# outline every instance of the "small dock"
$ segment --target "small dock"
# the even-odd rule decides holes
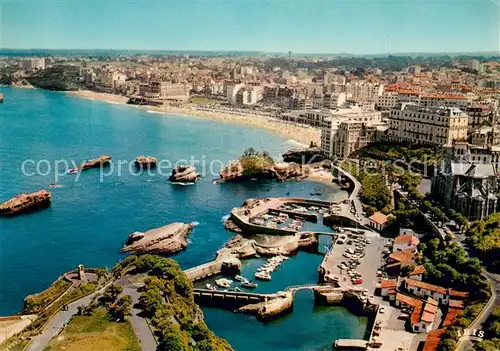
[[[358,339],[339,339],[335,341],[334,346],[336,350],[366,350],[368,343],[366,340]]]

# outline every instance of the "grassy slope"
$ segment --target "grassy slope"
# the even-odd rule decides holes
[[[129,322],[118,323],[110,321],[109,316],[104,308],[99,308],[94,311],[93,316],[75,316],[62,333],[51,341],[45,350],[46,351],[99,351],[103,350],[108,351],[140,351],[141,349],[132,327]]]

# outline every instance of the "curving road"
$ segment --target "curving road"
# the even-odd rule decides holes
[[[155,351],[157,348],[157,342],[150,327],[145,319],[138,314],[142,311],[134,307],[132,307],[131,312],[130,321],[143,350],[146,351]],[[140,293],[137,286],[131,283],[130,283],[129,279],[133,277],[129,275],[125,275],[115,283],[123,287],[123,291],[122,295],[130,295],[132,299],[133,306],[135,306],[139,302]]]
[[[68,304],[68,309],[64,311],[59,311],[48,323],[40,334],[34,337],[26,351],[43,351],[52,338],[56,336],[63,330],[70,320],[78,311],[78,306],[87,306],[91,301],[95,295],[103,293],[106,288],[113,283],[115,283],[123,287],[123,294],[131,296],[134,305],[138,302],[140,295],[136,286],[129,282],[130,276],[126,275],[115,282],[111,282],[99,290],[75,302]],[[143,350],[146,351],[155,351],[157,348],[156,340],[150,328],[145,319],[139,316],[140,310],[133,307],[130,321]]]
[[[468,329],[481,329],[482,326],[486,321],[496,307],[500,306],[500,274],[495,274],[485,271],[484,274],[487,278],[491,284],[492,290],[492,296],[484,308],[469,327]],[[473,349],[473,344],[471,340],[465,338],[459,341],[456,348],[456,351],[467,351]]]
[[[36,336],[32,339],[26,351],[40,351],[45,349],[50,340],[61,332],[70,320],[72,316],[76,314],[79,306],[87,306],[95,295],[103,292],[109,284],[99,290],[81,299],[67,305],[69,309],[60,311],[53,317],[52,317],[41,333]]]

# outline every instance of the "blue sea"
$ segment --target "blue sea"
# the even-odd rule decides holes
[[[0,106],[0,201],[4,201],[20,193],[46,189],[48,184],[56,183],[60,186],[52,190],[52,203],[48,209],[14,217],[0,218],[0,315],[14,314],[21,310],[24,296],[44,289],[61,274],[81,264],[90,267],[111,267],[124,256],[119,251],[128,235],[135,231],[143,231],[176,221],[199,222],[190,236],[191,243],[186,250],[174,256],[183,267],[187,268],[212,260],[215,253],[233,234],[223,228],[222,218],[249,197],[289,196],[308,196],[312,192],[320,192],[323,198],[337,198],[343,194],[334,186],[312,182],[248,182],[240,184],[214,184],[219,169],[226,163],[238,157],[248,147],[268,151],[276,157],[293,146],[292,142],[260,129],[194,117],[157,114],[127,106],[82,99],[62,93],[12,88],[0,88],[6,99]],[[339,307],[314,307],[312,293],[304,291],[296,295],[294,313],[266,325],[252,317],[204,307],[206,322],[212,330],[229,341],[237,351],[278,350],[321,350],[340,337],[363,337],[366,319],[356,317]],[[315,282],[321,254],[300,253],[283,264],[268,290],[280,289],[288,285]],[[199,171],[203,173],[201,180],[192,186],[181,186],[169,183],[167,178],[172,166],[180,160],[195,160]],[[79,175],[63,174],[65,163],[79,162],[101,155],[112,155],[113,163],[104,176],[99,169],[86,170]],[[138,174],[133,166],[135,156],[152,155],[163,161],[162,174]],[[243,268],[249,274],[260,262],[252,259]],[[60,176],[54,173],[58,164]]]

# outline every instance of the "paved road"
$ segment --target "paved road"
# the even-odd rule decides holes
[[[481,329],[482,326],[496,307],[500,306],[500,274],[496,274],[485,272],[484,274],[490,282],[492,287],[492,297],[488,303],[473,323],[469,327],[468,329]],[[466,339],[459,342],[457,346],[456,351],[462,351],[469,350],[473,348],[473,344],[471,340]]]
[[[145,319],[138,315],[142,310],[133,307],[131,313],[130,320],[137,337],[139,340],[144,351],[153,351],[157,349],[157,343],[151,330]],[[133,305],[137,304],[139,300],[140,294],[136,288],[138,287],[128,281],[132,277],[128,275],[124,275],[121,279],[117,280],[115,283],[123,287],[123,295],[130,295],[132,299]]]
[[[62,329],[64,328],[74,314],[75,315],[78,311],[78,306],[87,306],[95,295],[104,291],[107,286],[106,286],[101,289],[83,298],[68,305],[68,310],[59,312],[51,319],[42,332],[42,333],[34,337],[27,350],[28,351],[40,351],[44,349],[53,337],[59,334]]]

